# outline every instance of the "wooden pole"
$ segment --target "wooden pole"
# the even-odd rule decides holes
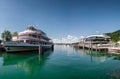
[[[96,43],[96,52],[98,48],[97,46],[98,46]]]
[[[85,47],[85,43],[83,41],[83,51]]]
[[[92,41],[91,39],[90,46],[91,51],[92,49]]]
[[[39,56],[41,54],[42,50],[42,48],[40,44],[39,46]]]

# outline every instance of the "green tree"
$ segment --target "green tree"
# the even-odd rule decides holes
[[[11,41],[12,37],[11,32],[7,30],[6,30],[2,33],[1,37],[3,41]]]
[[[116,42],[120,41],[120,30],[118,30],[116,31],[111,33],[107,33],[107,35],[111,37],[111,41]]]
[[[18,36],[18,32],[13,32],[12,36]]]

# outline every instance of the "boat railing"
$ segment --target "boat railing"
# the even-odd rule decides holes
[[[34,40],[38,40],[40,39],[30,36],[19,36],[19,39],[30,39]]]

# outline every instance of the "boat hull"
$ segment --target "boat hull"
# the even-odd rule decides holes
[[[39,46],[7,46],[6,48],[5,46],[6,52],[17,52],[30,51],[34,51],[41,50],[50,49],[53,47],[49,46],[40,46],[40,49],[39,48]]]
[[[6,46],[5,48],[7,53],[8,52],[16,52],[29,51],[39,50],[39,47],[37,45],[36,47],[30,46]]]
[[[46,49],[52,49],[53,48],[53,44],[45,44],[47,45],[43,44],[31,44],[20,42],[4,42],[3,46],[5,47],[6,52],[17,52],[28,51],[32,51],[41,50],[39,51]]]

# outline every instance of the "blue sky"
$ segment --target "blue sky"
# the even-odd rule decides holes
[[[120,29],[120,0],[0,0],[0,33],[1,33],[6,29],[10,30],[12,32],[16,31],[20,32],[20,31],[24,30],[27,25],[36,25],[36,27],[41,29],[46,32],[49,37],[56,38],[60,38],[64,37],[68,35],[77,36],[77,37],[89,35],[99,33],[103,33],[115,31]]]

